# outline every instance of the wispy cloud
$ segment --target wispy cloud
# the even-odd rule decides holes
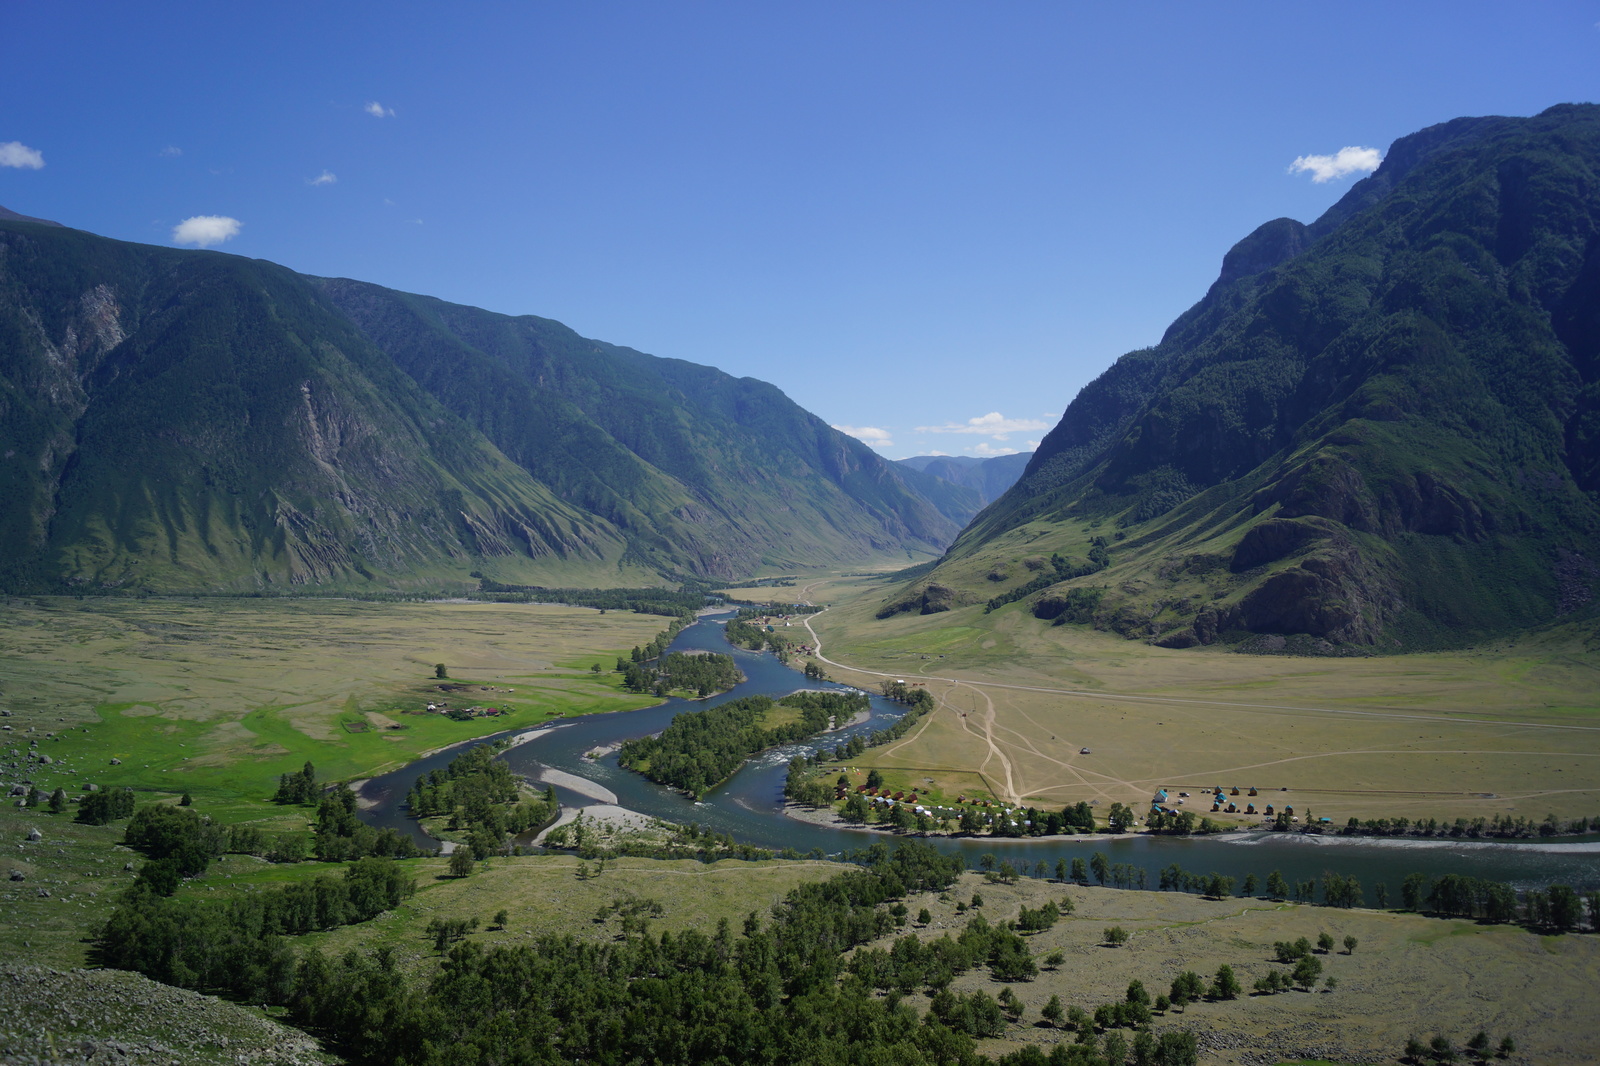
[[[234,237],[240,232],[242,224],[239,220],[224,216],[194,216],[183,221],[173,228],[172,239],[175,244],[191,244],[202,248],[221,243]]]
[[[984,435],[997,440],[1008,440],[1011,433],[1048,429],[1050,424],[1037,419],[1027,419],[1007,418],[997,411],[970,419],[965,423],[953,423],[940,426],[917,426],[918,433],[950,433]]]
[[[386,108],[377,101],[372,101],[365,105],[364,111],[371,116],[378,118],[393,117],[396,112],[391,108]]]
[[[1289,174],[1310,173],[1314,183],[1321,184],[1356,173],[1369,173],[1377,169],[1382,162],[1382,155],[1377,148],[1348,146],[1331,155],[1310,155],[1297,157],[1288,168]]]
[[[178,157],[183,155],[183,150],[179,147],[172,145],[168,145],[162,149],[158,154],[162,157]]]
[[[334,184],[338,181],[337,176],[328,170],[324,169],[316,178],[308,179],[307,183],[312,186],[322,186]]]
[[[22,169],[41,169],[45,165],[42,153],[17,141],[0,143],[0,166]]]
[[[875,448],[894,447],[890,432],[884,429],[876,427],[856,427],[845,425],[833,425],[832,428],[847,435],[851,436]]]
[[[983,440],[969,450],[974,454],[985,457],[994,457],[1017,454],[1019,449],[1007,447],[996,447]]]

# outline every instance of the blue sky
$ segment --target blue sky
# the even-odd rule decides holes
[[[0,72],[0,205],[121,239],[171,245],[176,237],[321,275],[348,276],[509,313],[553,317],[589,336],[768,380],[831,423],[853,429],[891,458],[923,453],[992,454],[1031,448],[1080,388],[1126,351],[1155,343],[1168,323],[1203,294],[1232,243],[1272,217],[1314,218],[1360,177],[1289,171],[1296,158],[1387,147],[1395,137],[1464,114],[1532,114],[1558,102],[1600,100],[1600,3],[1209,4],[937,3],[94,4],[0,0],[9,48]]]

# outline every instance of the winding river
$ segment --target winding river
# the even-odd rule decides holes
[[[759,847],[837,854],[886,839],[880,832],[818,825],[785,816],[781,792],[789,758],[819,746],[832,748],[855,732],[872,732],[898,717],[904,708],[873,695],[871,720],[821,737],[816,744],[793,744],[758,755],[703,802],[698,803],[618,767],[615,754],[589,761],[583,755],[626,739],[658,732],[677,714],[749,695],[781,696],[798,688],[845,687],[808,681],[770,655],[729,646],[722,630],[728,616],[708,615],[681,631],[669,650],[731,652],[747,680],[728,692],[701,702],[674,698],[655,708],[574,718],[503,754],[513,770],[534,780],[549,769],[582,778],[598,788],[555,787],[563,805],[582,807],[605,801],[676,823],[692,822]],[[1372,885],[1386,883],[1392,905],[1398,904],[1400,882],[1411,872],[1454,873],[1507,882],[1523,890],[1561,882],[1582,890],[1600,888],[1600,840],[1562,843],[1393,840],[1260,832],[1239,832],[1207,837],[1179,837],[927,838],[934,846],[960,854],[976,868],[979,856],[989,852],[1020,867],[1104,853],[1109,861],[1143,869],[1153,889],[1160,869],[1176,862],[1188,871],[1264,878],[1275,869],[1291,882],[1320,877],[1329,870],[1359,879],[1372,903]],[[404,812],[404,797],[419,775],[443,766],[460,753],[458,745],[366,782],[361,789],[365,821],[409,833],[426,847],[436,846]]]

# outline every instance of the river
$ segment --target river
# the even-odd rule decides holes
[[[880,832],[817,825],[784,816],[782,791],[788,760],[819,746],[831,749],[854,733],[878,730],[902,714],[903,707],[873,695],[871,720],[821,737],[815,744],[796,744],[759,754],[705,800],[697,803],[617,766],[615,753],[592,761],[583,755],[627,739],[661,731],[676,714],[751,695],[781,696],[800,688],[845,688],[827,682],[811,682],[770,655],[729,646],[722,628],[728,616],[708,615],[681,631],[668,650],[731,653],[747,680],[730,691],[701,702],[672,698],[655,708],[574,718],[503,754],[512,769],[532,779],[548,768],[579,776],[615,794],[620,806],[676,823],[692,822],[759,847],[836,854],[888,839]],[[1359,879],[1372,903],[1372,885],[1386,883],[1391,905],[1398,905],[1400,883],[1409,872],[1454,873],[1505,882],[1525,890],[1560,882],[1581,890],[1600,888],[1600,842],[1588,840],[1570,843],[1402,840],[1251,831],[1190,838],[1142,835],[1119,839],[1099,837],[997,838],[928,837],[933,846],[962,855],[971,867],[987,852],[1020,867],[1104,853],[1109,861],[1146,870],[1148,887],[1155,888],[1160,869],[1176,862],[1189,871],[1261,878],[1276,869],[1291,883],[1335,872]],[[367,823],[408,832],[426,847],[436,846],[403,811],[404,797],[419,775],[443,766],[461,752],[458,745],[366,782],[361,789]],[[564,806],[590,806],[599,801],[558,785],[556,790]]]

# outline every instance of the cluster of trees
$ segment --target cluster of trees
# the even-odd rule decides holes
[[[401,858],[416,857],[422,853],[410,837],[391,828],[376,829],[361,821],[357,814],[358,805],[356,794],[346,785],[341,785],[326,794],[320,803],[314,830],[313,853],[320,861],[348,861],[370,856]]]
[[[354,1060],[421,1066],[467,1061],[628,1063],[633,1062],[781,1061],[806,1064],[848,1061],[936,1061],[952,1066],[989,1066],[974,1050],[969,1036],[902,1004],[877,997],[860,981],[839,982],[846,951],[886,933],[893,923],[884,905],[910,892],[948,888],[960,871],[960,861],[911,843],[892,853],[875,853],[869,867],[796,889],[763,922],[752,912],[740,935],[725,922],[710,936],[693,930],[656,936],[647,930],[604,944],[548,934],[527,945],[487,949],[470,940],[455,944],[435,977],[424,986],[406,981],[390,956],[349,954],[335,961],[308,951],[285,998],[295,1022],[325,1035],[337,1050]]]
[[[308,760],[299,772],[281,774],[277,791],[273,797],[273,802],[284,804],[312,805],[316,803],[318,795],[315,769],[312,763]]]
[[[690,616],[707,604],[709,585],[695,582],[684,582],[677,591],[661,588],[572,589],[503,584],[480,576],[479,593],[498,602],[523,602],[554,603],[598,608],[602,610],[627,610],[635,613],[677,617]]]
[[[1104,537],[1097,536],[1091,542],[1088,561],[1079,561],[1053,553],[1050,560],[1050,567],[1023,585],[991,598],[986,604],[985,614],[1008,604],[1015,602],[1060,582],[1097,573],[1109,566],[1109,547]]]
[[[252,1002],[283,1003],[295,985],[295,957],[283,937],[367,920],[397,905],[414,891],[414,883],[392,859],[364,858],[348,866],[343,876],[325,875],[221,901],[163,896],[143,877],[123,895],[97,938],[98,961],[105,966],[135,971],[164,983],[195,990],[228,994]]]
[[[775,701],[765,696],[746,697],[703,710],[678,714],[659,736],[639,738],[622,744],[618,762],[650,779],[699,797],[732,775],[752,753],[808,737],[827,728],[831,719],[850,716],[866,706],[866,697],[851,693],[802,693]],[[798,719],[771,727],[764,724],[775,704],[799,710]]]
[[[1576,835],[1600,831],[1600,816],[1562,821],[1552,813],[1539,822],[1523,816],[1501,815],[1497,813],[1490,820],[1480,816],[1472,819],[1458,818],[1451,824],[1434,819],[1420,819],[1414,822],[1404,817],[1362,820],[1352,817],[1340,830],[1341,835],[1439,837],[1479,839],[1485,837],[1508,839],[1546,838],[1563,835]]]
[[[411,817],[448,816],[447,829],[467,831],[467,846],[473,858],[481,860],[505,847],[508,838],[542,827],[557,815],[559,807],[553,787],[536,796],[524,794],[517,778],[506,764],[495,757],[507,744],[502,741],[470,747],[446,766],[419,777],[406,799]]]
[[[734,687],[744,679],[731,656],[719,654],[690,654],[674,652],[657,659],[647,660],[654,663],[653,668],[643,665],[644,660],[632,662],[618,658],[617,669],[624,674],[624,686],[634,692],[651,692],[661,697],[673,690],[693,691],[702,697]]]
[[[82,797],[76,817],[77,821],[92,825],[104,825],[133,815],[135,807],[135,795],[131,788],[119,787],[88,793]]]
[[[922,940],[913,934],[897,938],[889,949],[865,948],[856,951],[847,970],[870,988],[907,995],[923,988],[935,993],[945,990],[956,977],[979,965],[987,965],[992,975],[999,981],[1029,981],[1038,973],[1025,941],[1009,924],[990,924],[982,914],[972,917],[957,938],[948,934],[936,940]],[[984,1035],[969,1028],[964,1030],[974,1035]]]
[[[1153,811],[1146,817],[1146,827],[1151,833],[1186,836],[1197,833],[1201,835],[1224,832],[1228,827],[1188,810],[1180,812],[1169,812]]]

